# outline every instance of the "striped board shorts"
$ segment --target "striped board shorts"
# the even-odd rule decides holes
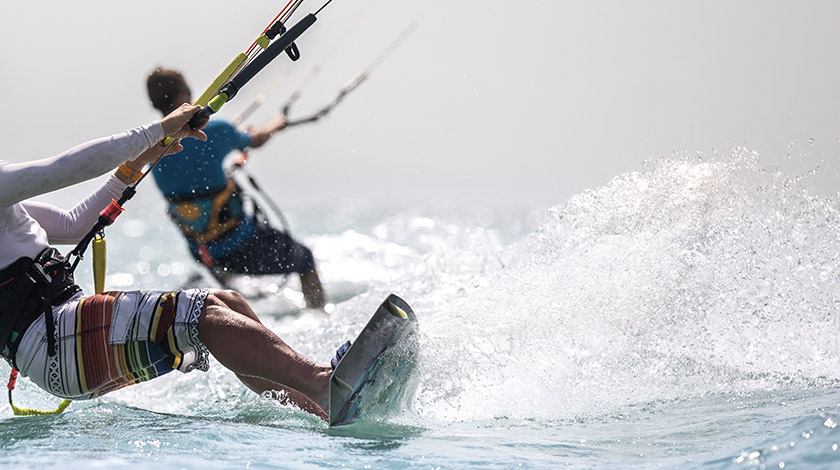
[[[198,319],[208,292],[207,288],[171,292],[149,291],[111,292],[85,297],[80,294],[62,305],[53,308],[56,336],[56,355],[48,356],[47,333],[44,314],[27,329],[19,345],[16,360],[21,375],[28,376],[35,384],[58,397],[74,399],[91,399],[126,386],[149,380],[174,370],[186,372],[196,369],[204,371],[208,370],[208,350],[198,338]]]

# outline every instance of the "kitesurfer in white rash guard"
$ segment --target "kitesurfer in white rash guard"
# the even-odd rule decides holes
[[[90,231],[102,210],[132,182],[146,164],[154,162],[165,149],[161,142],[165,137],[206,139],[202,131],[189,129],[188,121],[200,108],[196,106],[183,105],[159,121],[119,134],[85,143],[54,157],[20,164],[0,160],[0,331],[11,331],[9,338],[0,338],[2,355],[25,376],[50,393],[60,397],[78,399],[93,398],[125,386],[154,378],[175,369],[185,372],[195,369],[208,370],[208,351],[257,394],[269,390],[285,390],[288,401],[326,420],[328,411],[328,382],[332,370],[330,365],[319,365],[300,355],[264,326],[242,296],[232,291],[193,289],[171,292],[110,292],[86,297],[72,281],[72,274],[55,250],[50,248],[50,243],[76,243]],[[69,211],[27,199],[100,176],[120,165],[102,187]],[[51,291],[60,277],[69,277],[69,282],[59,287],[70,296],[65,299]],[[49,282],[37,284],[36,264]],[[171,150],[178,151],[182,147],[176,141]],[[49,312],[40,310],[41,300]]]

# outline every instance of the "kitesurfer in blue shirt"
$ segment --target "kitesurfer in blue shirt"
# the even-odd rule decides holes
[[[168,202],[169,215],[185,235],[192,256],[207,266],[222,283],[229,274],[263,275],[291,273],[299,273],[304,298],[309,308],[323,308],[325,304],[324,294],[311,250],[295,240],[287,233],[270,226],[263,218],[244,210],[241,190],[223,168],[223,159],[233,151],[260,147],[276,132],[284,128],[287,120],[283,117],[276,117],[261,126],[243,131],[220,119],[212,119],[203,130],[208,135],[207,143],[192,139],[182,143],[184,148],[176,158],[164,157],[154,169],[155,181]],[[147,82],[149,97],[154,107],[165,115],[182,104],[192,102],[191,91],[183,75],[177,69],[157,68],[149,76]]]

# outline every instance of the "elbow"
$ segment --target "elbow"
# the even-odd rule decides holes
[[[93,226],[83,226],[82,224],[75,222],[67,222],[58,233],[52,233],[48,232],[48,237],[51,244],[76,244],[82,240],[86,236]]]

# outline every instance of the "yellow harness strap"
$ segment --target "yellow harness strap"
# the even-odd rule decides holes
[[[92,242],[92,249],[93,257],[92,261],[93,265],[94,285],[96,294],[104,292],[105,275],[106,267],[106,241],[104,236],[98,236]]]
[[[238,217],[222,222],[219,220],[222,209],[226,205],[237,188],[235,182],[230,178],[226,187],[213,197],[213,201],[206,230],[203,232],[199,232],[189,227],[179,223],[178,226],[185,235],[190,238],[201,244],[205,244],[213,241],[217,239],[240,224],[242,217]],[[188,220],[201,214],[201,209],[196,205],[189,201],[184,201],[176,204],[175,210],[178,215]]]

